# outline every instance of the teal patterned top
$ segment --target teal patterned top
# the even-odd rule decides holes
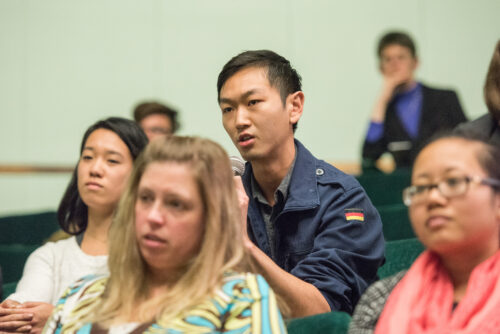
[[[262,276],[249,273],[242,274],[236,273],[230,273],[225,277],[222,285],[212,297],[208,298],[202,303],[186,311],[180,316],[165,322],[160,318],[148,323],[126,324],[108,329],[104,329],[95,324],[83,324],[78,322],[79,315],[98,301],[105,289],[108,277],[87,276],[81,279],[68,288],[58,302],[43,331],[48,334],[70,333],[87,334],[102,334],[127,333],[131,334],[148,333],[154,334],[167,333],[232,333],[287,333],[273,292]]]

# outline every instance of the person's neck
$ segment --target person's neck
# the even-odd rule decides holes
[[[148,298],[153,298],[163,293],[168,289],[175,285],[178,280],[180,279],[181,275],[180,273],[174,273],[170,272],[170,273],[162,271],[158,271],[150,268],[148,272],[148,281],[149,289]]]
[[[112,221],[113,216],[113,212],[102,212],[88,208],[88,222],[87,227],[84,233],[81,248],[84,253],[91,255],[108,255],[108,231]]]
[[[275,156],[251,162],[254,177],[269,204],[272,206],[275,204],[274,193],[287,173],[295,157],[295,145],[292,139],[289,144],[278,152]]]
[[[469,247],[466,251],[459,251],[461,252],[454,251],[441,257],[442,263],[451,279],[454,289],[454,299],[457,303],[463,298],[466,292],[470,276],[475,267],[496,253],[498,249],[498,244],[497,247],[491,247],[480,252],[471,252]]]
[[[418,84],[419,83],[412,78],[411,80],[402,84],[398,87],[398,92],[399,94],[403,94],[410,91],[415,88]]]

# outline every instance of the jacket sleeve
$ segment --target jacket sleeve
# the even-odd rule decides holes
[[[387,152],[387,142],[384,134],[379,140],[372,142],[367,141],[365,137],[362,149],[362,156],[363,160],[368,162],[372,161],[373,162],[377,160],[380,156],[386,152]]]
[[[447,111],[447,118],[446,123],[451,130],[459,124],[467,121],[467,119],[462,108],[457,95],[454,91],[449,91],[448,98],[444,100],[446,101],[446,105],[443,109]]]
[[[390,103],[386,109],[383,124],[384,129],[381,136],[378,140],[372,141],[367,140],[368,136],[368,131],[371,129],[368,129],[363,142],[362,153],[363,165],[369,167],[373,167],[376,160],[388,150],[387,146],[388,144],[385,131],[387,126],[386,122],[387,118],[387,114],[392,107]]]
[[[294,275],[315,286],[323,295],[328,302],[332,310],[352,313],[355,305],[366,288],[376,279],[379,266],[383,264],[385,245],[382,230],[382,224],[378,213],[357,181],[353,180],[354,186],[346,190],[337,184],[326,184],[321,186],[320,205],[316,210],[316,216],[321,220],[314,239],[312,250],[298,262],[291,272]],[[358,213],[353,217],[348,214],[353,212]]]

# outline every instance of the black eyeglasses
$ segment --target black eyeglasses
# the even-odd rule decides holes
[[[461,177],[448,177],[435,184],[417,185],[413,185],[404,189],[403,192],[403,201],[406,206],[421,202],[426,199],[431,189],[437,188],[441,195],[447,198],[450,198],[460,196],[467,192],[470,183],[474,183],[486,185],[496,188],[500,188],[500,180],[489,178],[483,178],[476,176],[471,177],[467,176]]]

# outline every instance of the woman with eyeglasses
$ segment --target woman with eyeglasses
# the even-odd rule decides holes
[[[412,170],[412,185],[404,190],[403,199],[409,210],[410,219],[415,233],[426,249],[411,266],[409,270],[375,283],[365,292],[357,306],[350,325],[349,333],[404,333],[500,333],[500,149],[471,134],[461,133],[438,138],[423,148],[417,157]]]

